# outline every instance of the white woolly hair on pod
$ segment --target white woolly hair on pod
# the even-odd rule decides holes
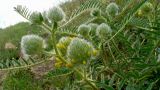
[[[110,35],[111,37],[112,31],[111,27],[107,24],[105,23],[100,24],[97,28],[96,33],[97,37],[98,36],[102,39],[108,38]]]
[[[21,41],[20,45],[21,43],[21,52],[24,59],[29,59],[29,55],[30,56],[32,55],[27,52],[27,51],[29,46],[30,46],[31,46],[30,43],[33,39],[34,42],[31,44],[36,44],[36,42],[38,46],[40,46],[40,48],[38,47],[34,47],[35,48],[39,48],[37,49],[36,50],[40,49],[38,50],[40,51],[42,49],[46,48],[47,44],[46,46],[45,40],[41,37],[37,35],[31,34],[33,35],[26,35],[22,37]],[[39,53],[41,52],[38,52],[38,54]],[[28,43],[29,45],[28,47]],[[36,52],[37,51],[35,51],[35,52]],[[33,47],[32,47],[32,48],[33,48]]]
[[[106,12],[112,16],[113,15],[118,15],[119,9],[118,5],[117,4],[112,2],[112,3],[109,4],[106,9]]]
[[[90,26],[85,24],[81,24],[78,28],[78,31],[81,35],[85,36],[89,35],[89,33],[91,29],[91,27]]]
[[[89,27],[91,28],[90,33],[92,35],[96,35],[96,30],[98,26],[98,25],[99,24],[91,23],[87,25],[91,26]]]
[[[61,10],[63,9],[58,6],[55,7],[55,6],[51,8],[50,8],[47,15],[49,19],[50,19],[52,23],[54,22],[65,21],[65,18],[66,16],[63,10]]]
[[[94,49],[93,45],[89,42],[86,40],[78,38],[74,38],[71,42],[69,46],[68,45],[67,53],[67,57],[71,59],[71,60],[75,60],[76,63],[82,63],[84,61],[90,60],[92,57],[92,53]]]

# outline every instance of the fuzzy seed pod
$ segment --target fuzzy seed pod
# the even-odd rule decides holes
[[[91,27],[90,34],[94,36],[95,34],[96,36],[96,30],[98,26],[98,24],[92,23],[90,23],[89,26]]]
[[[59,50],[63,56],[65,56],[67,51],[67,47],[68,47],[70,43],[73,38],[69,37],[62,37],[57,44],[58,45],[56,45]]]
[[[138,12],[142,11],[140,12],[145,15],[146,14],[151,13],[153,11],[153,7],[152,3],[148,2],[146,2],[140,9]]]
[[[37,56],[42,55],[43,50],[44,52],[45,45],[45,41],[43,40],[44,39],[36,35],[25,35],[27,36],[23,36],[21,40],[21,48],[22,54],[23,54],[25,59],[28,59],[28,55],[29,56],[39,55]]]
[[[41,13],[39,12],[33,12],[30,17],[29,19],[30,19],[33,24],[41,24],[43,21],[43,17]]]
[[[48,18],[53,22],[51,23],[55,22],[58,22],[63,20],[64,18],[65,20],[65,14],[63,10],[59,7],[54,7],[50,9],[48,13]]]
[[[119,12],[119,8],[117,4],[115,3],[111,3],[107,6],[106,10],[106,14],[107,13],[112,16],[114,16],[118,15]]]
[[[80,64],[78,63],[83,64],[83,62],[91,59],[93,50],[94,50],[93,45],[87,41],[83,39],[78,38],[74,38],[71,42],[69,46],[68,47],[67,54],[68,58],[69,58],[73,61],[74,61],[75,64]]]
[[[111,36],[112,34],[112,30],[109,25],[108,25],[104,23],[103,23],[97,27],[97,31],[96,32],[97,36],[99,36],[99,38],[104,39],[105,39]]]
[[[91,27],[87,25],[83,24],[79,26],[78,29],[79,34],[81,34],[83,36],[88,36],[91,29]]]
[[[90,14],[92,17],[101,16],[101,11],[99,9],[95,9],[93,10],[92,10]]]

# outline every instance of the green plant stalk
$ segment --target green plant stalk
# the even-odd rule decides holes
[[[51,33],[52,31],[52,37],[53,47],[55,50],[56,54],[60,55],[58,50],[56,46],[56,42],[55,31],[57,31],[57,23],[56,22],[54,23]]]
[[[103,41],[101,44],[101,50],[102,54],[105,54],[104,56],[106,56],[104,57],[103,58],[103,62],[105,67],[107,67],[107,65],[106,58],[104,58],[108,55],[106,55],[105,51],[105,47]]]
[[[55,33],[57,30],[57,23],[55,22],[51,31],[52,31],[52,41],[53,39],[52,43],[53,41],[53,46],[57,55],[62,61],[63,62],[67,64],[68,62],[63,58],[59,52],[57,47],[56,46],[56,40]],[[81,76],[84,80],[84,81],[90,85],[94,90],[98,90],[99,89],[95,86],[97,85],[94,85],[91,81],[86,78],[85,79],[85,75],[84,77],[83,75],[80,71],[75,68],[72,69],[75,71],[80,75],[81,75]],[[47,29],[49,29],[48,27]]]
[[[118,62],[115,58],[115,56],[114,56],[111,48],[109,43],[107,44],[111,55],[114,61],[116,61],[118,67],[119,69],[119,65]]]

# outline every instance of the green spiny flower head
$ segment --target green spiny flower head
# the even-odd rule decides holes
[[[143,14],[147,14],[151,12],[152,10],[153,12],[153,7],[152,3],[148,2],[147,2],[140,8],[142,9],[140,9]]]
[[[112,34],[112,30],[108,24],[103,23],[101,24],[97,27],[97,31],[96,32],[97,36],[99,36],[99,38],[104,39],[105,39],[111,36]]]
[[[54,7],[50,9],[48,13],[48,18],[53,22],[58,22],[63,20],[64,18],[65,20],[65,14],[63,10],[59,7]]]
[[[26,56],[26,57],[23,57],[27,59],[27,55],[28,56],[41,55],[45,47],[45,41],[43,40],[44,39],[36,35],[26,35],[22,37],[21,42],[21,50],[23,55]]]
[[[59,49],[63,56],[65,56],[67,51],[67,47],[68,47],[73,38],[69,37],[62,37],[59,41],[56,46],[57,46],[58,50]]]
[[[72,60],[74,63],[78,64],[82,64],[83,62],[87,62],[87,60],[90,60],[92,56],[93,51],[94,49],[92,44],[87,41],[83,39],[78,38],[74,38],[71,42],[69,46],[68,47],[67,54],[68,58]]]
[[[79,26],[78,29],[79,34],[81,34],[83,36],[88,36],[91,29],[91,27],[87,25],[83,24]]]
[[[118,15],[119,11],[119,8],[117,4],[115,3],[111,3],[107,6],[106,11],[109,15],[114,16]]]
[[[92,35],[96,35],[96,30],[98,26],[98,24],[93,23],[89,23],[91,24],[87,24],[91,27],[90,34]]]
[[[95,16],[96,17],[97,16],[101,16],[101,11],[98,9],[93,9],[90,14],[90,15],[94,17]]]
[[[39,12],[33,12],[30,17],[29,19],[30,19],[33,24],[41,24],[43,21],[43,17],[41,13]]]

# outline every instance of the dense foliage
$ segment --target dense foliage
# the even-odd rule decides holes
[[[46,38],[34,35],[39,38],[33,38],[33,35],[29,35],[22,37],[21,47],[25,52],[22,51],[22,56],[26,56],[26,52],[35,52],[33,53],[27,53],[28,58],[22,58],[22,60],[10,62],[8,66],[4,67],[0,67],[2,71],[3,70],[10,70],[20,68],[27,68],[34,65],[45,62],[54,56],[55,60],[55,68],[44,76],[44,82],[48,83],[50,89],[54,88],[57,90],[61,89],[62,90],[156,90],[160,89],[160,82],[159,78],[160,72],[160,62],[159,64],[160,55],[160,5],[158,0],[115,0],[115,2],[110,2],[106,0],[86,0],[88,1],[83,1],[79,8],[74,11],[71,15],[66,14],[60,7],[54,7],[50,9],[44,13],[36,12],[30,12],[26,7],[20,6],[15,7],[15,11],[17,12],[32,23],[42,28],[48,33]],[[22,39],[27,38],[27,41]],[[42,43],[44,38],[45,43]],[[45,44],[46,42],[46,46],[44,49]],[[5,64],[1,66],[5,66]]]

